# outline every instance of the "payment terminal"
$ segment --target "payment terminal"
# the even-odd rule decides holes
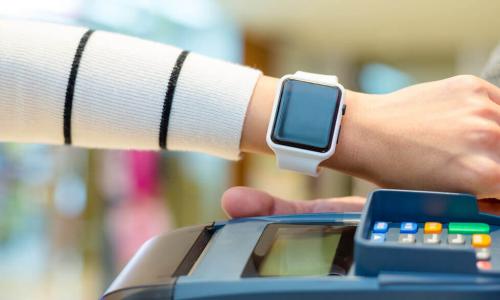
[[[430,297],[434,299],[500,299],[500,217],[478,212],[475,197],[467,194],[394,190],[377,190],[368,197],[363,213],[327,213],[246,218],[184,228],[153,238],[140,249],[103,295],[103,300],[176,299],[419,299]]]

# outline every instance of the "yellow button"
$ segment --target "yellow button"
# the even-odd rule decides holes
[[[475,247],[487,247],[491,245],[491,239],[490,235],[486,234],[473,234],[472,237],[472,246]]]
[[[424,233],[427,234],[438,234],[442,232],[442,224],[437,222],[426,222],[424,226]]]

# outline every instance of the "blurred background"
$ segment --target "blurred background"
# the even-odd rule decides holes
[[[181,226],[206,222],[226,217],[219,207],[219,199],[224,190],[233,185],[246,185],[264,189],[276,195],[292,199],[301,199],[355,194],[364,196],[372,188],[371,184],[331,171],[326,171],[317,180],[277,169],[272,157],[248,155],[238,162],[229,162],[202,154],[163,152],[102,151],[40,145],[0,144],[0,299],[97,299],[109,283],[143,242],[154,235]],[[122,33],[171,44],[207,55],[245,64],[259,68],[269,75],[278,76],[298,70],[337,74],[347,88],[372,93],[386,93],[414,83],[439,79],[462,73],[479,75],[489,53],[500,39],[500,1],[481,0],[362,1],[306,0],[284,1],[186,0],[182,1],[150,0],[0,0],[0,17],[37,20],[79,25]]]

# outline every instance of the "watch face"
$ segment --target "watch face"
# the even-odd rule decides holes
[[[286,79],[283,82],[274,125],[272,132],[271,138],[274,143],[308,150],[318,152],[327,152],[331,147],[341,96],[341,91],[339,87],[312,83],[291,79]]]

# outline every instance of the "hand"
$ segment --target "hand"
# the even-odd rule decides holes
[[[370,95],[348,92],[349,102],[338,151],[326,165],[367,179],[383,187],[472,193],[481,198],[500,198],[500,88],[473,76],[465,75],[443,80],[416,85],[385,95]]]
[[[227,190],[222,197],[222,207],[227,214],[233,218],[260,216],[279,214],[294,214],[307,213],[330,212],[358,212],[362,210],[365,200],[364,198],[355,196],[347,197],[323,199],[319,199],[308,201],[287,201],[273,196],[265,192],[250,188],[244,187],[234,187]]]

